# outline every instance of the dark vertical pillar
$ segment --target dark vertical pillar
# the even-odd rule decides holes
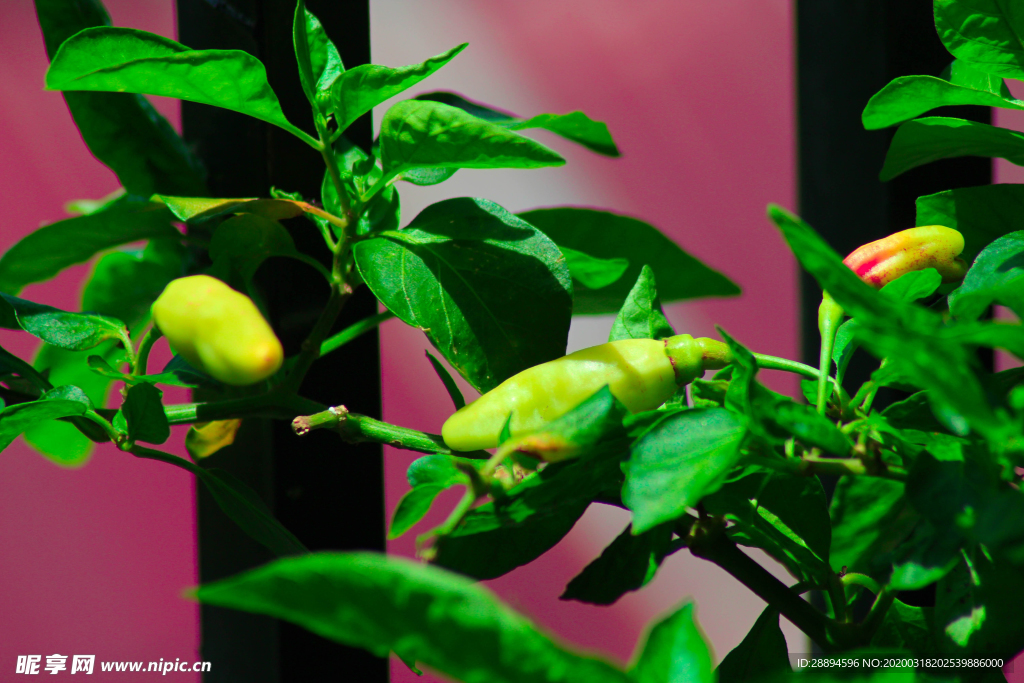
[[[253,486],[273,508],[278,519],[312,550],[384,549],[383,471],[380,447],[347,445],[329,432],[315,432],[299,440],[285,423],[252,421],[244,426],[236,444],[212,457],[210,465],[229,469]],[[290,624],[233,610],[202,608],[202,658],[213,662],[208,681],[277,682],[323,680],[387,681],[387,661],[329,641]],[[207,165],[211,195],[227,197],[268,196],[270,186],[318,199],[324,164],[316,151],[280,129],[229,111],[183,103],[184,136]],[[242,49],[260,58],[288,119],[313,134],[309,107],[299,86],[291,37],[294,0],[178,0],[179,41],[195,49]],[[344,403],[355,411],[380,417],[378,335],[369,333],[314,365],[302,389],[303,395],[326,404]],[[256,274],[268,311],[288,354],[296,353],[328,296],[324,279],[302,263],[273,258]],[[202,489],[199,494],[200,577],[203,582],[229,576],[269,561],[271,556],[228,521]],[[369,9],[367,1],[306,0],[337,46],[347,67],[369,62]],[[299,249],[329,262],[329,256],[315,227],[300,217],[287,225]],[[336,329],[376,312],[375,302],[364,287],[346,306]],[[369,116],[349,128],[348,137],[368,150],[372,142]]]
[[[915,200],[919,196],[953,188],[991,183],[991,160],[971,157],[945,160],[917,168],[883,184],[878,175],[895,128],[866,132],[861,124],[861,113],[869,98],[895,77],[914,74],[938,75],[953,61],[935,32],[931,0],[863,0],[857,3],[840,0],[797,0],[797,68],[800,214],[844,256],[860,245],[915,224]],[[804,361],[817,365],[818,356],[817,310],[821,291],[809,276],[802,274],[802,328]],[[990,122],[990,109],[978,107],[947,107],[930,114]],[[851,388],[866,380],[874,367],[868,358],[855,358],[848,373]],[[886,397],[880,395],[878,405],[884,405]]]
[[[914,169],[886,183],[879,182],[878,175],[895,128],[878,131],[864,131],[860,115],[869,98],[895,77],[915,74],[938,75],[953,61],[935,32],[931,0],[863,0],[855,3],[842,0],[797,0],[797,51],[799,206],[800,214],[844,256],[862,244],[915,225],[916,197],[952,188],[990,184],[992,176],[989,158],[965,158],[945,160]],[[816,314],[822,292],[811,277],[802,272],[802,332],[804,361],[817,366],[819,343]],[[857,388],[877,366],[876,360],[859,351],[847,372],[847,387]],[[990,109],[977,107],[946,107],[931,113],[990,123]],[[911,604],[934,604],[934,590],[902,592],[899,598]],[[883,388],[874,406],[881,407],[901,397]],[[823,481],[830,494],[836,481]],[[992,367],[991,353],[984,360]]]

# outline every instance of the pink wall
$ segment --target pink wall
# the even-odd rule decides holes
[[[0,577],[0,678],[10,680],[18,654],[95,654],[98,660],[197,660],[197,609],[179,596],[182,590],[196,582],[193,477],[173,467],[137,459],[108,446],[98,448],[84,468],[67,470],[54,465],[19,441],[0,454]],[[69,199],[102,197],[118,187],[117,179],[92,157],[83,144],[58,93],[42,92],[42,82],[47,63],[31,0],[0,2],[0,80],[5,86],[0,105],[0,206],[4,221],[0,237],[0,252],[41,224],[64,218],[62,207]],[[172,2],[107,1],[115,23],[173,35]],[[26,288],[24,297],[77,311],[80,281],[89,270],[82,265],[50,282]],[[30,354],[37,344],[29,335],[2,330],[0,344],[18,354]],[[197,674],[167,674],[168,681],[199,681]],[[96,679],[132,680],[132,674],[97,674]],[[175,103],[158,104],[174,120],[178,117]],[[179,450],[183,432],[171,438]]]

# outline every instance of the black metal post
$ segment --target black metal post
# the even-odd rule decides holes
[[[895,128],[879,131],[864,131],[860,115],[869,98],[895,77],[914,74],[939,75],[953,60],[935,32],[931,0],[865,0],[857,3],[840,0],[803,0],[797,2],[797,68],[800,214],[842,254],[893,232],[915,226],[915,200],[919,196],[953,188],[986,185],[992,180],[990,159],[969,157],[939,161],[910,171],[884,184],[877,178]],[[822,292],[810,276],[802,272],[802,332],[804,361],[818,365],[817,309]],[[877,362],[863,353],[856,354],[846,375],[852,388],[868,379]],[[931,113],[990,123],[991,110],[978,107],[946,107]],[[934,604],[934,591],[903,592],[899,598],[915,604]],[[897,398],[896,392],[883,390],[874,404],[880,408]],[[982,359],[991,367],[992,355]],[[830,493],[835,481],[825,483]]]
[[[879,131],[864,131],[860,115],[869,98],[895,77],[914,74],[939,75],[953,59],[936,35],[931,0],[866,0],[857,3],[840,0],[805,0],[797,2],[797,69],[800,214],[843,255],[862,244],[915,225],[915,200],[919,196],[953,188],[988,184],[992,180],[990,159],[972,157],[945,160],[919,167],[883,184],[877,178],[895,128]],[[817,310],[821,291],[808,275],[802,274],[802,317],[803,357],[816,366],[818,355]],[[990,109],[977,107],[946,107],[932,113],[990,123]],[[854,360],[847,375],[853,387],[869,377],[872,367],[869,358],[861,357]],[[885,405],[886,396],[880,395],[876,405]]]
[[[285,423],[253,422],[244,426],[235,445],[212,456],[210,465],[230,470],[253,486],[273,509],[279,520],[312,550],[384,549],[383,470],[380,446],[346,445],[332,433],[316,432],[299,440]],[[334,643],[285,622],[234,611],[202,607],[202,658],[213,663],[207,681],[265,682],[351,680],[372,683],[388,680],[387,661]],[[267,196],[271,186],[318,199],[324,164],[316,152],[281,129],[226,110],[183,103],[183,124],[186,141],[195,148],[209,171],[208,183],[213,196],[235,197]],[[314,134],[309,108],[298,82],[291,33],[294,0],[177,0],[179,41],[195,49],[243,49],[261,59],[288,120]],[[380,417],[379,337],[369,333],[316,364],[301,390],[305,396],[329,404],[344,403],[353,410]],[[289,355],[296,352],[328,296],[323,279],[302,263],[272,258],[257,275],[267,307]],[[202,489],[198,497],[200,580],[205,582],[229,576],[269,561],[271,556],[227,519]],[[367,0],[337,2],[306,0],[336,44],[347,67],[369,62],[369,8]],[[287,225],[299,249],[328,261],[328,253],[313,225],[298,217]],[[376,312],[375,301],[364,288],[346,305],[337,329]],[[373,139],[368,115],[348,130],[348,138],[368,150]]]

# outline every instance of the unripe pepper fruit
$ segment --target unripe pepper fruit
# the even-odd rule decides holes
[[[155,323],[167,338],[173,350],[194,366],[220,381],[235,386],[250,385],[273,375],[283,363],[283,348],[273,331],[251,299],[215,278],[203,274],[172,280],[153,304],[152,312]]]
[[[526,369],[453,414],[444,424],[441,436],[452,450],[465,451],[496,447],[504,424],[511,413],[510,431],[513,435],[531,432],[566,413],[607,385],[614,396],[632,413],[655,409],[673,396],[678,388],[701,376],[706,369],[721,368],[730,361],[728,347],[720,341],[709,339],[695,339],[688,335],[678,335],[665,340],[633,339],[610,342],[578,351],[558,359]]]

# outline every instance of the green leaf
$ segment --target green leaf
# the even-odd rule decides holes
[[[811,406],[800,404],[787,399],[771,401],[770,408],[764,408],[765,412],[763,419],[768,421],[785,435],[791,435],[804,444],[820,448],[827,453],[840,456],[849,454],[854,445],[847,435],[843,434],[833,422],[821,415]]]
[[[673,336],[675,333],[663,312],[659,298],[652,269],[645,265],[640,275],[619,312],[610,331],[609,342],[624,339],[663,339]]]
[[[984,247],[1001,236],[1024,229],[1024,185],[1012,184],[996,184],[978,187],[956,189],[918,197],[917,202],[917,225],[940,224],[957,230],[963,234],[966,247],[960,257],[970,264]]]
[[[935,108],[946,106],[973,105],[1011,109],[1024,109],[1024,102],[1013,97],[1000,77],[991,76],[957,60],[952,63],[948,79],[919,75],[896,78],[870,99],[862,114],[863,126],[869,130],[881,129],[904,122]]]
[[[278,556],[304,554],[309,552],[297,538],[280,523],[255,491],[235,475],[225,470],[214,468],[208,470],[194,465],[193,472],[207,488],[222,511],[248,535]]]
[[[78,387],[60,386],[44,394],[40,400],[12,405],[0,410],[0,450],[5,449],[24,431],[35,424],[56,419],[83,415],[90,407],[88,399]]]
[[[622,466],[626,478],[622,493],[623,502],[633,513],[633,533],[640,534],[665,522],[672,521],[722,485],[725,476],[740,459],[739,445],[745,430],[744,425],[725,409],[710,408],[680,412],[658,423],[631,446],[629,458]]]
[[[640,589],[652,579],[664,558],[671,552],[672,524],[665,524],[638,535],[632,535],[630,525],[592,562],[568,584],[560,599],[600,605],[612,605],[626,593]]]
[[[922,270],[908,272],[882,287],[880,292],[894,300],[910,303],[925,298],[934,294],[942,284],[942,277],[935,268],[927,268]]]
[[[326,638],[385,656],[391,651],[401,652],[403,657],[468,683],[547,683],[555,679],[567,683],[629,683],[628,676],[605,662],[564,650],[537,629],[532,623],[503,604],[487,589],[461,577],[405,559],[370,553],[318,553],[304,557],[280,560],[244,574],[200,587],[195,594],[200,602],[273,616],[296,623]]]
[[[688,603],[653,626],[646,638],[645,644],[635,657],[630,673],[635,683],[714,683],[715,677],[712,671],[710,651],[702,632],[694,620],[694,603]]]
[[[116,251],[105,255],[98,260],[82,293],[82,309],[121,320],[133,330],[149,318],[151,305],[170,281],[185,274],[185,249],[176,237],[172,240],[158,239],[151,240],[144,250]]]
[[[994,301],[1010,308],[1020,317],[1024,317],[1024,231],[1018,231],[1004,236],[989,244],[978,256],[965,277],[962,285],[949,295],[950,312],[956,317],[976,321]]]
[[[877,575],[885,571],[878,558],[895,547],[909,534],[919,520],[919,516],[910,506],[904,495],[904,485],[900,482],[875,477],[844,477],[839,480],[833,495],[830,511],[832,522],[832,539],[830,553],[831,567],[838,572],[845,566],[849,571]]]
[[[53,59],[46,75],[46,86],[48,90],[126,92],[171,97],[226,108],[278,126],[314,146],[319,144],[305,132],[288,122],[281,110],[277,97],[267,81],[265,68],[258,59],[240,50],[192,50],[170,39],[135,29],[102,27],[84,29],[64,42]]]
[[[105,402],[110,382],[90,371],[85,362],[86,355],[99,353],[110,359],[121,359],[124,351],[107,341],[95,350],[81,352],[69,351],[42,343],[34,361],[35,368],[46,374],[50,381],[58,386],[71,385],[81,388],[93,405],[102,406]],[[53,421],[36,423],[28,428],[24,435],[25,441],[36,450],[60,466],[79,466],[85,463],[91,453],[99,428],[83,418],[73,418],[69,421]]]
[[[306,258],[296,250],[293,239],[280,222],[251,214],[240,214],[224,221],[214,231],[209,247],[209,255],[213,262],[210,274],[227,282],[238,282],[246,289],[261,264],[269,258],[277,256],[293,258],[307,262]]]
[[[100,258],[86,284],[82,297],[82,308],[121,320],[134,329],[148,319],[151,304],[170,280],[184,274],[183,266],[184,250],[178,239],[153,239],[143,251],[113,252]],[[72,384],[83,388],[95,405],[105,405],[111,379],[126,379],[131,383],[150,381],[193,387],[199,385],[197,381],[182,382],[173,375],[158,375],[141,378],[130,377],[112,369],[109,363],[121,361],[124,351],[107,342],[89,351],[75,352],[44,345],[36,359],[37,367],[46,370],[51,378],[59,384]],[[40,452],[62,464],[78,464],[84,461],[93,447],[92,441],[81,431],[83,427],[91,428],[85,433],[95,438],[96,427],[91,423],[78,420],[74,426],[65,422],[42,423],[28,429],[24,439]],[[97,361],[105,365],[110,374],[98,375],[94,368]],[[211,386],[220,386],[213,379],[207,378]]]
[[[495,578],[535,559],[552,547],[565,536],[596,496],[605,491],[617,491],[622,481],[620,466],[627,444],[623,438],[605,443],[577,459],[553,463],[527,476],[504,497],[474,508],[452,534],[437,540],[435,564],[481,580]]]
[[[408,170],[421,167],[458,168],[537,168],[562,165],[566,162],[561,156],[541,144],[499,126],[469,115],[459,109],[434,102],[407,100],[393,105],[383,116],[380,135],[381,155],[385,181]]]
[[[616,157],[622,156],[611,136],[605,123],[593,120],[580,110],[564,114],[541,114],[526,120],[514,123],[508,127],[512,130],[542,129],[556,134],[566,139],[581,145],[592,151],[605,156]]]
[[[923,588],[939,580],[951,570],[960,558],[960,551],[963,541],[958,535],[940,531],[925,519],[919,524],[914,533],[894,554],[892,574],[889,578],[889,586],[895,590],[915,590]]]
[[[326,108],[326,99],[334,82],[345,70],[337,49],[326,33],[318,19],[306,9],[304,0],[298,0],[293,21],[293,45],[297,60],[301,86],[309,102],[323,112]],[[317,96],[323,96],[324,100],[323,105]]]
[[[570,248],[600,259],[626,258],[630,265],[615,283],[596,290],[581,286],[575,287],[574,314],[595,314],[616,313],[639,277],[643,266],[649,265],[657,279],[659,295],[663,303],[713,296],[733,296],[739,294],[739,288],[727,278],[690,255],[651,225],[637,219],[600,210],[570,207],[558,207],[524,212],[519,216],[545,233],[561,248]]]
[[[592,151],[606,156],[617,157],[620,153],[604,123],[590,119],[585,113],[577,111],[562,115],[552,114],[541,114],[528,119],[524,119],[495,108],[465,99],[456,93],[440,91],[418,95],[415,99],[434,101],[456,107],[476,117],[502,125],[513,130],[536,129],[543,129],[583,146]]]
[[[162,384],[187,388],[199,388],[205,385],[186,375],[181,375],[171,372],[137,376],[121,372],[112,367],[104,358],[92,354],[87,360],[90,369],[99,375],[114,380],[122,381],[131,386],[141,383]]]
[[[914,429],[929,432],[938,432],[943,431],[947,429],[937,421],[931,409],[926,392],[918,392],[905,399],[889,406],[881,412],[890,425],[899,429]]]
[[[907,485],[907,496],[913,506],[934,525],[939,532],[959,536],[984,544],[993,555],[1005,557],[1015,563],[1024,563],[1024,493],[1001,480],[988,461],[988,454],[978,453],[976,449],[965,449],[962,457],[958,447],[942,449],[935,444],[930,444],[927,451],[916,458],[909,474]]]
[[[506,123],[522,120],[514,114],[487,105],[469,100],[454,92],[446,91],[435,91],[418,94],[415,99],[437,102],[458,108],[478,118],[495,123]]]
[[[430,352],[425,350],[425,353],[435,372],[441,380],[453,403],[456,410],[463,408],[466,404],[465,400],[460,390],[448,371],[441,362],[434,357]]]
[[[979,549],[964,555],[963,560],[937,585],[934,618],[939,646],[933,649],[955,656],[976,656],[1004,658],[1008,661],[1024,647],[1024,631],[1017,627],[1020,617],[1020,606],[1024,600],[1024,587],[1020,580],[1020,569],[1004,562],[992,562]]]
[[[398,538],[403,535],[424,517],[429,510],[436,496],[447,488],[447,486],[432,484],[425,484],[416,487],[407,492],[400,500],[393,514],[387,537],[389,541]]]
[[[195,223],[229,214],[240,213],[251,214],[273,220],[280,220],[296,217],[306,213],[316,213],[316,208],[305,202],[290,199],[276,198],[233,198],[183,197],[176,196],[158,195],[153,197],[154,201],[162,203],[182,222]]]
[[[435,204],[422,211],[408,227],[358,242],[354,250],[360,274],[377,298],[407,324],[421,328],[450,364],[478,390],[485,393],[521,370],[564,355],[572,306],[572,282],[559,249],[539,231],[490,201],[460,197]]]
[[[8,295],[0,292],[0,327],[10,329],[21,329],[59,348],[70,350],[83,350],[92,348],[109,339],[122,339],[126,332],[124,324],[120,321],[106,316],[68,312]]]
[[[871,645],[878,647],[888,647],[905,649],[917,653],[925,653],[934,651],[929,621],[931,609],[908,605],[896,599],[886,614],[883,623],[872,639]]]
[[[371,64],[359,65],[347,71],[334,81],[331,91],[331,97],[339,130],[345,130],[358,118],[392,97],[417,84],[444,66],[469,45],[464,43],[418,64],[395,68]]]
[[[429,186],[438,184],[452,177],[459,170],[456,168],[429,168],[425,167],[411,169],[404,172],[400,175],[401,179],[417,186]]]
[[[946,47],[954,56],[981,71],[1018,79],[1024,78],[1024,18],[1016,4],[998,0],[973,0],[967,3],[960,0],[934,0],[935,25],[940,38]]]
[[[499,440],[503,450],[522,455],[528,455],[547,462],[552,462],[580,457],[604,442],[627,436],[622,422],[629,417],[629,411],[611,392],[610,387],[606,385],[568,412],[534,431],[517,435],[513,438],[505,438],[504,434]],[[506,429],[511,421],[511,416],[506,422]]]
[[[568,268],[574,280],[582,284],[589,289],[600,289],[608,286],[618,281],[629,267],[629,260],[622,258],[602,259],[564,246],[559,248],[565,257]]]
[[[891,142],[879,178],[884,182],[914,168],[937,160],[965,156],[976,156],[1002,158],[1017,165],[1024,165],[1024,133],[966,120],[946,117],[927,117],[906,122],[899,127]]]
[[[95,157],[112,170],[129,194],[148,196],[156,192],[175,194],[204,194],[205,186],[201,165],[163,116],[143,96],[126,93],[76,93],[64,94],[70,113],[86,144]],[[52,59],[64,41],[85,28],[110,25],[110,19],[101,3],[96,0],[35,0],[36,11],[44,37],[48,56]]]
[[[388,535],[389,539],[399,538],[424,517],[438,493],[450,487],[461,484],[469,485],[469,477],[457,468],[457,464],[467,465],[479,468],[486,461],[436,454],[421,457],[412,463],[407,470],[406,477],[412,489],[404,495],[395,509]]]
[[[728,532],[731,539],[744,546],[761,548],[785,566],[798,578],[814,583],[823,582],[827,574],[831,535],[830,522],[824,490],[816,477],[802,477],[769,471],[753,466],[747,466],[731,475],[729,480],[716,492],[705,498],[703,502],[709,513],[724,516],[731,524]]]
[[[787,643],[779,625],[779,613],[771,607],[766,607],[741,643],[728,653],[716,670],[718,683],[752,683],[756,680],[793,671],[789,661]]]
[[[448,486],[468,481],[467,476],[456,465],[467,465],[479,468],[487,461],[474,459],[437,454],[431,454],[419,458],[412,463],[407,470],[406,476],[409,484],[413,487],[429,484],[436,484]]]
[[[158,237],[180,238],[180,233],[172,226],[170,213],[159,205],[137,197],[125,196],[116,200],[103,209],[89,215],[70,218],[42,227],[26,236],[9,249],[0,260],[0,291],[16,294],[26,285],[50,279],[69,266],[87,261],[102,250],[140,240]]]
[[[857,336],[859,325],[856,319],[850,319],[843,323],[837,331],[833,346],[832,359],[835,365],[837,382],[842,384],[846,372],[855,352],[859,346]],[[812,403],[816,402],[817,381],[809,383],[812,392],[807,396],[808,402]]]
[[[163,408],[162,399],[162,392],[152,384],[143,382],[130,387],[126,394],[125,399],[120,411],[124,418],[129,439],[134,442],[139,441],[156,444],[162,444],[170,437],[170,427]]]
[[[694,408],[720,407],[724,406],[726,394],[730,383],[725,380],[709,380],[697,379],[690,383],[690,390]]]

